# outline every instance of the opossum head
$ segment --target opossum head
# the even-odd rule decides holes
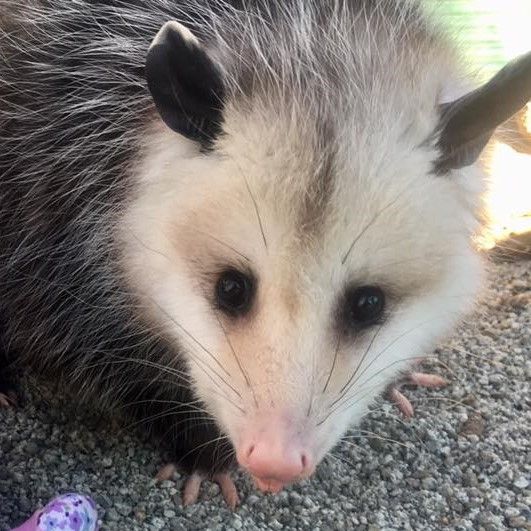
[[[311,474],[318,463],[364,413],[371,402],[412,363],[426,355],[469,306],[480,284],[481,269],[471,244],[480,177],[475,169],[462,167],[475,161],[495,123],[482,123],[476,112],[469,112],[470,98],[440,107],[441,86],[449,68],[441,47],[412,34],[395,48],[384,35],[377,55],[364,52],[362,31],[331,43],[324,27],[313,41],[296,31],[272,52],[258,43],[232,56],[221,44],[211,50],[180,24],[168,23],[158,35],[148,55],[147,78],[160,116],[155,119],[138,169],[138,191],[124,222],[128,242],[127,267],[133,283],[184,356],[195,392],[234,446],[238,460],[263,490],[274,490]],[[466,133],[459,119],[475,132],[463,142],[458,135]]]

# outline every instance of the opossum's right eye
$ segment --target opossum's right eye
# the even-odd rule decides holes
[[[247,313],[251,305],[254,292],[254,281],[250,276],[234,269],[228,269],[222,273],[218,280],[216,287],[216,302],[218,307],[226,313],[232,316],[239,316]]]
[[[340,308],[340,317],[342,325],[347,332],[357,331],[381,322],[384,316],[386,303],[384,290],[377,286],[363,286],[350,289],[346,292]]]

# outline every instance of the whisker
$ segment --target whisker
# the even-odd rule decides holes
[[[205,352],[209,355],[209,356],[224,372],[230,379],[230,375],[227,370],[223,367],[218,359],[191,334],[181,325],[162,308],[160,306],[156,301],[153,301],[156,306],[168,317],[172,323],[180,329],[196,344]],[[214,374],[230,389],[242,400],[241,394],[214,369],[210,365],[200,358],[193,356],[193,359],[200,368],[199,362],[204,363],[209,370]],[[211,380],[215,383],[211,376],[205,371],[204,371]]]
[[[124,430],[131,430],[139,427],[167,417],[170,418],[178,415],[179,411],[177,407],[176,407],[149,416],[143,417],[134,422],[129,423],[124,426]],[[172,423],[170,429],[175,429],[179,426],[185,423],[197,420],[210,421],[210,417],[206,415],[192,417],[188,416],[176,423]],[[190,413],[197,413],[195,410]]]
[[[355,370],[348,380],[345,385],[341,388],[340,393],[342,393],[346,390],[348,391],[349,386],[353,381],[362,365],[365,359],[369,353],[375,341],[383,327],[383,324],[378,327],[378,328],[371,340]]]
[[[119,364],[132,365],[126,369],[130,370],[134,370],[137,365],[156,369],[164,373],[166,373],[172,376],[176,376],[181,381],[188,384],[194,383],[190,377],[186,372],[148,360],[135,358],[125,358],[111,361],[107,360],[93,363],[82,367],[83,370],[89,370],[94,368],[111,366]],[[115,355],[110,354],[108,355],[118,357]]]
[[[191,409],[187,410],[182,410],[187,413],[194,412],[203,412],[208,414],[207,410],[202,407],[194,405],[202,402],[199,400],[188,402],[180,402],[175,400],[153,399],[145,399],[143,400],[138,400],[124,403],[118,406],[117,409],[126,409],[133,406],[144,404],[169,404],[175,407],[181,407],[185,405]]]
[[[421,327],[440,318],[440,314],[430,319],[417,324],[396,337],[383,348],[370,362],[361,372],[357,378],[353,380],[349,386],[348,391],[352,388],[375,362],[398,341],[411,333],[416,331]],[[403,358],[396,361],[399,362],[403,362],[409,359],[413,360],[416,357],[412,357],[408,358]],[[379,370],[375,375],[379,374],[383,371]],[[363,385],[367,383],[366,380]],[[426,357],[420,357],[422,359]],[[394,364],[397,362],[392,362]]]
[[[367,383],[373,378],[377,376],[382,372],[389,369],[392,366],[399,363],[410,360],[412,361],[416,360],[424,360],[428,358],[427,356],[423,355],[422,356],[402,358],[402,359],[395,360],[378,371],[365,381],[362,384],[357,392],[350,396],[346,396],[344,400],[338,404],[331,410],[323,420],[318,422],[315,426],[320,426],[334,414],[341,413],[345,411],[363,399],[363,398],[372,394],[372,390],[367,391],[362,397],[352,404],[349,403],[351,400],[357,397],[357,395],[363,391],[363,386]],[[348,407],[341,407],[345,405],[346,403]]]
[[[247,262],[251,262],[251,259],[246,255],[231,245],[223,241],[217,237],[211,234],[190,225],[191,224],[178,223],[172,222],[171,225],[175,227],[182,227],[187,229],[185,230],[192,230],[197,233],[207,237],[211,239],[222,246],[230,250],[241,257]]]
[[[382,406],[382,407],[371,410],[370,414],[375,413],[375,412],[384,414],[386,417],[396,421],[404,427],[410,429],[412,426],[412,424],[407,422],[403,419],[398,416],[393,414],[388,411]],[[425,444],[415,431],[413,431],[412,434],[419,445],[426,448]],[[388,405],[392,407],[389,403]]]
[[[267,251],[268,247],[264,229],[257,202],[252,192],[247,179],[243,173],[242,174],[243,178],[245,182],[247,190],[251,198],[257,218],[264,245]]]
[[[306,416],[308,419],[311,415],[315,393],[317,368],[316,367],[316,354],[314,349],[311,354],[311,380],[309,398],[308,403],[308,407],[306,412]]]
[[[332,365],[331,369],[324,387],[322,391],[323,395],[326,391],[330,382],[333,372],[335,368],[339,351],[341,342],[340,336],[338,336],[338,338]]]
[[[180,462],[186,459],[186,457],[202,448],[205,448],[210,445],[214,443],[216,443],[220,441],[227,440],[230,442],[230,440],[228,436],[223,434],[219,436],[209,440],[202,444],[198,446],[196,446],[189,451],[180,458],[179,461]]]
[[[446,402],[451,404],[451,407],[443,409],[446,410],[453,409],[459,407],[464,407],[469,410],[476,411],[477,407],[466,403],[466,397],[462,400],[456,400],[450,397],[430,396],[431,397],[420,398],[417,403],[429,403],[430,401],[439,402]]]
[[[404,443],[388,437],[382,436],[373,432],[364,430],[360,430],[358,435],[348,435],[342,438],[342,442],[348,443],[349,439],[372,439],[379,440],[392,443],[409,449],[413,449],[414,448],[412,444]]]
[[[409,358],[405,358],[393,361],[372,375],[360,385],[359,389],[354,393],[346,397],[345,400],[340,403],[336,406],[333,411],[336,411],[340,408],[346,404],[348,404],[347,407],[340,410],[342,412],[356,404],[360,402],[364,398],[372,393],[371,389],[364,394],[359,398],[359,394],[364,391],[364,386],[374,378],[394,365],[409,360],[416,359],[411,357],[407,357]],[[425,356],[420,356],[416,358],[419,360],[425,359]],[[358,398],[354,403],[348,403],[351,401],[356,398]]]
[[[220,318],[216,314],[216,317],[225,337],[228,344],[234,357],[241,372],[244,377],[247,386],[251,391],[255,405],[257,409],[259,408],[258,403],[254,389],[254,388],[251,384],[250,379],[248,373],[244,369],[239,357],[236,352],[224,326],[223,325]]]
[[[350,255],[356,244],[361,238],[386,210],[392,206],[397,202],[401,195],[400,193],[397,197],[378,211],[358,234],[354,239],[349,248],[341,260],[341,264],[344,266]]]
[[[337,453],[333,452],[329,452],[326,457],[326,459],[330,459],[328,458],[334,459],[339,462],[339,463],[344,464],[352,468],[356,467],[355,466],[355,463],[349,459],[342,455],[338,455]],[[368,451],[362,447],[353,443],[353,446],[357,446],[359,449],[368,453]]]

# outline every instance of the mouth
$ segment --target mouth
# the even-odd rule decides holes
[[[286,487],[294,482],[286,482],[273,478],[263,478],[255,476],[251,476],[254,482],[256,487],[261,491],[265,493],[272,493],[276,494]]]
[[[253,481],[257,489],[264,493],[269,493],[276,494],[285,488],[302,481],[309,479],[313,474],[316,468],[312,466],[312,467],[301,474],[297,476],[290,476],[281,474],[275,475],[258,475],[247,470],[247,472]]]

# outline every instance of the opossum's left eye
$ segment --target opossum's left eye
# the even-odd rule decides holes
[[[219,308],[226,313],[232,316],[244,315],[250,308],[254,292],[254,283],[252,278],[248,275],[233,269],[228,269],[222,273],[218,280],[216,287],[216,301]]]
[[[364,286],[349,290],[346,295],[344,314],[345,324],[350,327],[355,326],[369,326],[376,323],[382,318],[385,307],[385,294],[382,289],[376,286]]]

